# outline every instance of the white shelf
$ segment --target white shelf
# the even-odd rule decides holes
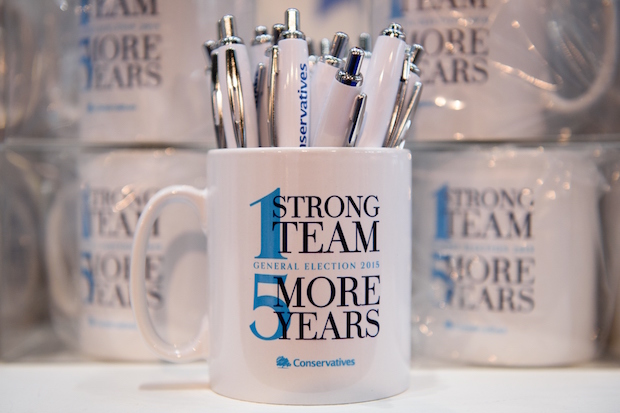
[[[279,406],[240,402],[217,395],[209,389],[208,367],[204,362],[185,365],[162,364],[64,363],[46,363],[0,364],[0,412],[90,412],[94,413],[123,412],[175,413],[188,412],[288,412],[292,411],[331,412],[385,411],[394,412],[497,412],[592,413],[603,412],[620,413],[620,364],[606,363],[574,368],[544,369],[523,369],[428,367],[412,369],[410,390],[400,395],[379,401],[348,405],[305,407]]]

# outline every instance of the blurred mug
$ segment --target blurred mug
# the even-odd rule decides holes
[[[127,141],[202,142],[209,138],[213,139],[213,129],[209,106],[210,94],[207,83],[202,45],[207,39],[216,38],[215,27],[220,14],[217,7],[225,7],[230,12],[230,3],[223,6],[207,0],[158,0],[119,2],[80,0],[79,30],[80,34],[79,45],[82,89],[80,95],[83,114],[80,120],[80,138],[90,141],[123,142]],[[254,27],[246,14],[253,9],[251,2],[244,2],[238,11],[237,20],[241,26]]]
[[[618,59],[618,1],[590,1],[590,6],[599,6],[603,9],[596,23],[602,28],[590,45],[583,40],[596,29],[586,25],[575,26],[555,9],[577,13],[575,8],[559,0],[480,0],[457,2],[425,0],[407,0],[392,9],[391,19],[402,21],[409,42],[422,44],[425,52],[419,63],[424,90],[413,137],[418,140],[507,139],[538,138],[558,132],[578,115],[582,115],[600,101],[614,84]],[[568,72],[569,68],[579,79],[586,78],[584,89],[574,93]],[[600,47],[600,60],[589,56]],[[559,122],[560,127],[552,126],[552,122]]]
[[[424,355],[469,363],[514,366],[564,365],[590,360],[596,355],[600,330],[597,289],[602,248],[598,211],[602,182],[595,164],[587,153],[574,153],[566,150],[509,148],[493,149],[477,149],[462,151],[420,153],[414,160],[413,202],[414,214],[419,218],[414,223],[414,318],[419,340]]]
[[[604,291],[609,294],[610,309],[615,308],[608,315],[611,323],[609,351],[617,357],[620,357],[620,256],[618,252],[620,248],[620,151],[615,143],[613,150],[605,151],[602,167],[610,189],[605,194],[601,203],[602,220],[604,231],[606,266],[608,278]]]
[[[55,320],[55,326],[61,336],[85,355],[107,360],[157,360],[141,339],[135,323],[129,299],[129,277],[131,244],[139,217],[148,200],[163,186],[179,183],[204,185],[204,154],[167,150],[110,150],[103,153],[82,153],[78,160],[79,189],[68,185],[51,209],[47,230],[47,252],[53,305],[60,313]],[[202,301],[196,301],[205,285],[202,279],[187,278],[205,265],[204,235],[195,229],[197,218],[181,206],[177,206],[160,217],[153,229],[144,269],[149,297],[149,310],[157,323],[158,332],[174,342],[185,338],[184,332],[200,324],[203,312]],[[75,215],[66,215],[65,205],[75,203],[79,212]],[[68,236],[77,236],[77,242],[69,244],[61,242]],[[67,256],[71,258],[69,267],[62,260]],[[71,332],[67,332],[66,323],[74,326]],[[77,233],[66,234],[72,227]],[[69,219],[79,221],[66,224]]]
[[[36,321],[40,321],[44,313],[45,293],[40,256],[40,245],[38,241],[39,222],[39,213],[42,201],[38,193],[40,178],[36,172],[37,165],[25,156],[10,150],[0,152],[0,174],[2,181],[0,189],[0,328],[2,335],[0,342],[0,355],[3,359],[15,357],[15,354],[22,354],[23,348],[11,349],[18,341],[9,339],[28,331]]]
[[[248,401],[289,404],[335,404],[377,399],[400,393],[408,387],[410,354],[410,250],[411,155],[408,151],[391,149],[323,148],[251,148],[211,150],[207,157],[208,183],[205,191],[182,185],[166,188],[154,196],[146,206],[138,224],[132,253],[131,298],[138,326],[150,347],[162,358],[172,361],[185,361],[208,357],[211,388],[219,394]],[[154,331],[148,312],[148,288],[144,276],[146,245],[154,223],[163,209],[172,203],[188,203],[197,210],[208,239],[208,267],[193,274],[199,279],[208,275],[210,293],[203,292],[203,300],[208,303],[208,345],[202,334],[182,345],[171,345]]]

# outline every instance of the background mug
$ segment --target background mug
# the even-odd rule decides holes
[[[374,27],[383,27],[386,21],[399,21],[403,25],[408,42],[421,44],[426,49],[419,63],[424,90],[415,127],[414,137],[418,140],[507,139],[536,138],[557,134],[609,132],[600,122],[590,122],[588,117],[602,120],[606,109],[605,97],[609,95],[616,81],[618,58],[618,1],[589,0],[585,1],[563,0],[473,0],[469,1],[393,0],[390,8],[387,2],[375,2]],[[606,123],[617,123],[606,119]]]
[[[601,221],[604,229],[603,233],[605,242],[605,262],[609,277],[609,282],[602,291],[611,303],[614,309],[605,313],[609,316],[610,330],[609,352],[620,358],[620,256],[617,252],[620,247],[620,218],[618,213],[620,209],[620,152],[616,144],[605,149],[601,167],[609,187],[601,202]]]
[[[64,186],[50,209],[46,230],[46,252],[55,331],[63,340],[83,354],[106,360],[152,361],[157,359],[144,343],[137,329],[129,299],[129,273],[132,242],[139,216],[150,197],[163,187],[177,183],[204,185],[204,154],[168,148],[164,149],[114,149],[80,153],[77,159],[78,182]],[[174,342],[184,341],[201,322],[204,308],[198,292],[206,281],[192,277],[196,270],[205,266],[205,235],[197,228],[198,220],[186,205],[175,205],[159,218],[152,231],[143,275],[148,279],[149,310],[156,323],[159,334]]]
[[[234,13],[239,27],[252,28],[253,2],[217,2],[206,0],[192,0],[180,1],[164,0],[123,3],[123,8],[112,2],[85,0],[71,0],[78,5],[78,50],[75,64],[79,65],[80,94],[80,109],[79,136],[83,141],[116,142],[138,141],[177,142],[204,142],[205,138],[213,139],[212,117],[203,115],[210,112],[208,83],[204,71],[204,55],[201,50],[203,42],[217,37],[217,19],[227,13]]]
[[[256,148],[211,150],[207,157],[207,190],[183,186],[166,188],[154,196],[146,206],[138,224],[132,253],[131,298],[138,326],[147,342],[158,355],[170,361],[183,361],[207,357],[208,350],[211,388],[219,394],[248,401],[291,404],[325,404],[355,402],[388,397],[408,388],[410,357],[411,154],[407,151],[390,149],[326,148]],[[144,278],[145,248],[152,225],[164,207],[175,202],[189,203],[198,209],[207,237],[208,284],[208,346],[202,333],[185,345],[173,346],[159,337],[153,329],[147,310]]]
[[[418,219],[414,223],[414,310],[416,338],[425,354],[433,357],[470,363],[517,366],[563,365],[590,360],[596,354],[601,323],[597,298],[602,254],[601,236],[598,207],[603,188],[603,180],[590,153],[584,150],[512,148],[506,147],[447,152],[424,153],[414,158],[413,185],[413,212]]]

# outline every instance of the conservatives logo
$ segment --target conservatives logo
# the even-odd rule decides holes
[[[355,359],[350,359],[344,360],[340,358],[331,360],[303,360],[296,358],[293,362],[292,366],[297,367],[338,367],[355,366]],[[278,368],[287,369],[291,367],[291,364],[287,358],[283,356],[279,356],[276,360],[276,365]]]
[[[291,365],[289,361],[286,357],[282,356],[279,356],[276,361],[276,364],[278,368],[287,368],[291,367]]]

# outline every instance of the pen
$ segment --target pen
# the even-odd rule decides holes
[[[203,49],[205,53],[207,64],[206,68],[206,72],[209,72],[211,69],[211,54],[215,49],[217,47],[217,43],[216,42],[212,40],[207,40],[203,45]]]
[[[319,51],[318,55],[313,53],[310,48],[310,42],[309,45],[309,53],[310,51],[309,60],[309,71],[310,85],[312,85],[312,81],[314,74],[315,69],[321,57],[329,53],[329,39],[323,38],[319,43]]]
[[[215,48],[211,51],[212,63],[212,85],[216,85],[212,91],[216,95],[214,99],[218,100],[217,113],[214,117],[214,123],[221,121],[226,147],[230,148],[239,147],[258,147],[258,133],[256,111],[256,106],[252,96],[253,87],[251,78],[250,63],[248,52],[241,38],[236,35],[234,16],[226,15],[218,22],[219,30],[219,40]]]
[[[314,42],[312,38],[308,37],[306,37],[306,41],[308,46],[308,50],[309,56],[311,56],[315,55],[315,53]]]
[[[373,51],[373,56],[369,65],[365,83],[362,89],[367,96],[365,123],[357,142],[357,146],[366,147],[383,147],[392,116],[402,73],[402,66],[407,48],[405,41],[405,36],[400,25],[393,22],[378,38]]]
[[[250,51],[251,68],[255,70],[254,77],[254,92],[257,116],[259,144],[260,147],[270,146],[266,113],[267,97],[265,93],[267,82],[267,69],[269,57],[267,51],[272,45],[272,36],[268,34],[266,26],[257,26],[255,29],[255,36]]]
[[[282,33],[286,30],[286,26],[284,24],[278,23],[273,25],[272,32],[272,39],[273,45],[276,45],[278,42]]]
[[[372,39],[369,33],[361,33],[359,36],[359,47],[364,50],[365,56],[364,54],[364,59],[362,64],[361,73],[364,77],[367,74],[368,66],[371,60],[372,54]]]
[[[320,42],[320,56],[323,56],[329,54],[330,48],[330,46],[329,39],[325,38],[322,38]]]
[[[310,87],[310,92],[312,97],[311,108],[312,119],[311,124],[311,128],[312,132],[310,142],[310,146],[314,146],[314,140],[316,136],[316,130],[326,99],[335,77],[343,63],[342,56],[346,49],[348,42],[348,35],[342,32],[338,32],[334,35],[329,53],[321,56],[315,66]]]
[[[347,147],[352,147],[356,146],[357,140],[363,126],[366,105],[366,101],[367,95],[361,94],[356,96],[349,116],[350,122],[349,126],[346,133],[346,138],[345,142]]]
[[[399,127],[396,134],[397,138],[392,147],[398,147],[402,149],[404,146],[406,138],[406,134],[408,131],[411,125],[413,117],[414,116],[420,101],[423,85],[421,82],[415,82],[412,91],[412,96],[402,123]]]
[[[391,147],[401,147],[404,143],[406,134],[410,126],[418,106],[420,100],[423,87],[420,77],[420,72],[417,63],[423,52],[423,47],[414,43],[409,50],[406,58],[409,68],[409,74],[405,94],[405,99],[398,112],[398,118],[394,132],[394,136],[386,146]]]
[[[314,138],[314,146],[325,147],[331,147],[354,146],[356,138],[362,122],[366,96],[360,94],[363,78],[360,72],[365,52],[359,48],[352,48],[347,57],[346,66],[343,70],[339,70],[333,79],[325,103],[325,107],[320,118]]]
[[[398,121],[406,104],[405,101],[410,78],[412,74],[411,65],[411,58],[410,49],[407,49],[405,56],[402,63],[402,69],[400,77],[395,101],[392,110],[385,139],[382,146],[387,147],[393,147],[397,138],[396,134],[396,130],[398,127]]]
[[[267,33],[267,28],[264,26],[257,26],[255,29],[255,36],[252,42],[252,44],[249,50],[250,62],[250,66],[253,71],[254,80],[256,81],[256,75],[258,71],[258,67],[261,63],[265,68],[267,65],[268,57],[266,54],[267,49],[272,45],[272,36]]]
[[[307,41],[309,57],[309,78],[312,79],[314,68],[320,56],[317,56],[316,54],[314,42],[310,37],[305,38]]]
[[[309,55],[310,56],[316,55],[315,50],[314,41],[312,38],[308,37],[306,39],[308,45],[308,49]]]
[[[204,43],[204,48],[207,59],[207,65],[206,72],[210,73],[211,91],[212,114],[214,123],[216,142],[218,148],[227,148],[226,140],[223,128],[223,115],[221,86],[219,78],[218,59],[217,51],[215,53],[216,42],[210,40]]]
[[[417,63],[421,56],[424,50],[419,44],[413,44],[407,51],[403,68],[407,72],[402,101],[397,97],[397,119],[385,146],[392,148],[399,146],[402,141],[404,141],[405,135],[411,124],[411,120],[417,109],[420,99],[422,91],[422,82],[420,79],[420,69],[418,69]],[[402,95],[400,89],[398,95]]]
[[[281,33],[285,30],[285,26],[282,24],[274,24],[273,29],[273,45],[268,49],[266,53],[269,57],[269,65],[267,73],[267,93],[261,92],[260,107],[261,114],[264,113],[263,108],[267,108],[266,116],[265,120],[267,125],[268,135],[268,145],[264,146],[278,146],[278,145],[275,121],[275,102],[277,86],[278,61],[279,55],[279,50],[278,43]]]
[[[285,31],[281,33],[276,54],[276,59],[272,59],[272,72],[270,76],[275,76],[275,82],[271,83],[270,100],[270,105],[273,109],[270,114],[275,122],[275,131],[274,135],[277,146],[286,147],[307,147],[309,143],[310,129],[310,100],[308,62],[308,47],[304,35],[299,29],[299,11],[295,9],[287,9],[285,13]]]

